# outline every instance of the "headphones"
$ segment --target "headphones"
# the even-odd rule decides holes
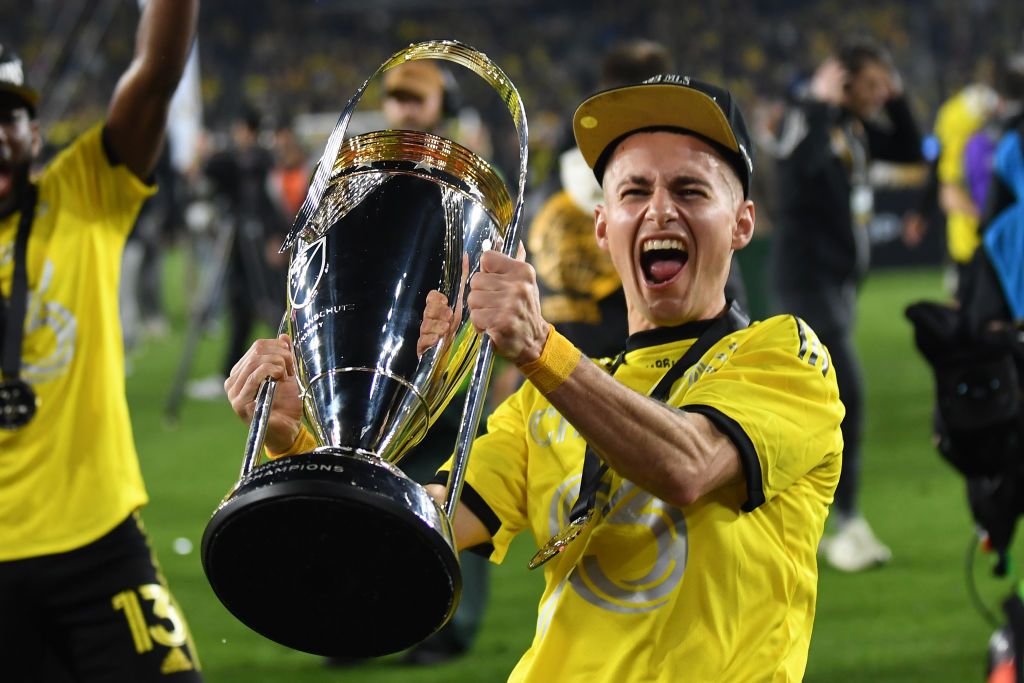
[[[452,72],[447,68],[442,66],[440,69],[443,81],[442,106],[442,119],[456,118],[463,107],[463,100],[460,87]]]

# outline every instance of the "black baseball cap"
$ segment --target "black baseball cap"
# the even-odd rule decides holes
[[[0,43],[0,93],[10,93],[23,100],[33,113],[39,100],[39,94],[27,84],[22,60],[13,50]]]
[[[595,94],[581,104],[574,115],[573,128],[578,147],[600,184],[608,161],[620,141],[634,133],[649,130],[676,130],[702,138],[717,148],[734,168],[742,184],[745,198],[749,196],[750,178],[753,172],[753,149],[742,112],[727,90],[686,76],[670,74],[656,76],[637,84],[618,87]]]

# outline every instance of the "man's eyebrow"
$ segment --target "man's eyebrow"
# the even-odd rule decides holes
[[[685,175],[680,175],[673,178],[670,183],[671,186],[679,186],[698,185],[710,188],[712,187],[712,183],[705,178],[697,176]]]
[[[638,175],[634,174],[620,179],[616,186],[620,187],[624,185],[638,185],[646,187],[652,186],[653,182],[648,176]]]

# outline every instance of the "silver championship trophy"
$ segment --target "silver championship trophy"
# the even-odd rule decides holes
[[[527,124],[521,98],[505,74],[482,53],[454,41],[414,44],[388,59],[349,101],[327,143],[304,202],[281,251],[290,250],[287,311],[283,325],[291,339],[305,419],[319,446],[312,451],[259,464],[275,387],[268,377],[259,390],[239,481],[211,517],[202,541],[203,568],[219,600],[243,623],[268,638],[298,650],[332,656],[380,656],[412,646],[442,627],[453,614],[461,593],[461,575],[451,526],[464,478],[470,444],[476,432],[494,354],[488,340],[473,329],[465,304],[470,276],[478,270],[481,254],[492,247],[514,255],[523,203],[527,158]],[[420,58],[446,60],[466,66],[496,89],[512,116],[518,135],[520,162],[516,202],[491,164],[453,141],[425,132],[382,130],[345,138],[347,125],[368,84],[387,69]],[[446,499],[441,506],[395,465],[424,435],[469,375],[469,384]],[[453,315],[446,335],[430,347],[417,349],[427,297],[433,290],[443,294]]]

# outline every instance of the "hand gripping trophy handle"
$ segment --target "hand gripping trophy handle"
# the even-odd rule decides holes
[[[263,448],[277,384],[276,380],[268,376],[262,382],[257,393],[254,411],[247,437],[242,467],[240,473],[240,479],[249,475],[254,467],[258,464]],[[278,335],[283,334],[287,327],[287,319],[283,318],[278,329]]]
[[[471,444],[478,428],[495,350],[488,338],[473,329],[465,304],[469,281],[484,251],[500,243],[503,254],[515,256],[524,201],[528,137],[523,101],[505,74],[483,54],[456,41],[435,41],[412,45],[389,58],[356,92],[339,116],[282,251],[290,251],[288,306],[280,331],[289,334],[305,419],[318,445],[315,450],[260,464],[277,382],[267,377],[259,389],[238,483],[216,509],[202,538],[203,567],[218,598],[241,622],[274,641],[315,654],[361,657],[394,653],[422,640],[446,624],[458,602],[462,582],[452,524],[464,482]],[[374,131],[346,138],[347,125],[370,82],[382,73],[405,62],[428,59],[445,60],[465,66],[493,87],[513,118],[520,151],[516,200],[491,164],[452,140],[420,131]],[[395,465],[423,436],[469,376],[445,503],[439,504]],[[450,304],[452,325],[435,345],[419,344],[428,297],[437,290]]]

